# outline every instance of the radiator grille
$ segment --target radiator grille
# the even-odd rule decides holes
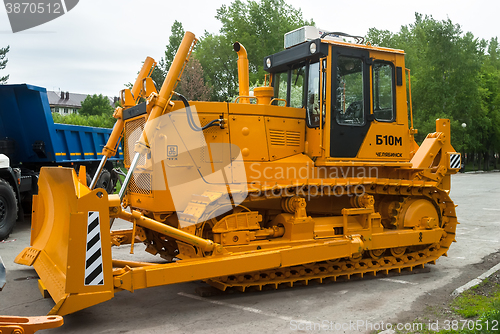
[[[300,146],[301,140],[301,133],[298,131],[286,131],[286,142],[287,146]]]
[[[300,146],[301,139],[301,135],[299,131],[274,130],[269,130],[270,132],[270,141],[271,145],[278,146]]]
[[[143,172],[139,173],[134,173],[131,178],[129,183],[128,188],[129,193],[133,194],[137,194],[150,195],[151,193],[151,187],[152,181],[151,183],[152,178],[150,173],[146,173]]]
[[[286,140],[285,131],[283,130],[270,130],[270,139],[271,145],[280,146],[285,146],[286,144]]]
[[[124,151],[124,163],[127,168],[129,167],[133,157],[135,153],[134,148],[135,144],[140,137],[144,128],[146,121],[146,117],[140,117],[125,123]],[[141,156],[138,162],[138,166],[143,166],[145,163],[145,156]]]

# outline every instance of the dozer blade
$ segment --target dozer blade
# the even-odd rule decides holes
[[[15,259],[15,263],[33,266],[40,277],[39,284],[42,293],[48,291],[56,304],[48,315],[65,315],[108,300],[114,296],[109,226],[109,215],[108,194],[102,189],[91,190],[80,182],[72,168],[49,167],[42,168],[39,178],[39,194],[34,196],[32,221],[31,246],[23,250]]]

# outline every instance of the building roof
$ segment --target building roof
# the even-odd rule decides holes
[[[54,106],[68,107],[72,107],[81,108],[81,103],[87,98],[88,94],[82,94],[66,92],[47,91],[47,95],[49,100],[49,105]],[[110,103],[110,105],[114,107],[114,102],[113,98],[107,97]]]

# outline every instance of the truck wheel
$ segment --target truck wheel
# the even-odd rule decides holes
[[[13,189],[10,184],[2,179],[0,179],[0,240],[6,239],[12,231],[17,219],[17,203],[15,194]]]
[[[105,189],[108,194],[113,194],[114,190],[114,185],[112,181],[110,172],[106,169],[104,168],[101,173],[97,181],[95,189],[96,188],[100,188]]]
[[[87,171],[86,176],[87,187],[90,187],[92,181],[92,177],[91,176]]]

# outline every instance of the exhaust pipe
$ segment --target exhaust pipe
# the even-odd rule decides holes
[[[239,90],[239,96],[245,97],[249,96],[249,64],[246,50],[244,46],[238,42],[233,43],[233,49],[237,52],[238,56],[238,63],[237,61],[238,68]],[[243,103],[248,103],[250,102],[248,98],[242,98],[239,100]]]

